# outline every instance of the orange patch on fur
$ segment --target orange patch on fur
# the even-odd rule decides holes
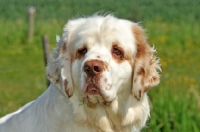
[[[145,92],[151,87],[154,82],[155,81],[160,79],[156,77],[152,77],[149,81],[148,79],[151,75],[150,71],[149,70],[155,62],[155,60],[151,58],[153,54],[153,52],[147,42],[146,39],[144,31],[141,26],[135,25],[134,27],[133,25],[133,30],[132,30],[136,40],[137,51],[135,60],[134,65],[135,68],[139,62],[140,63],[141,63],[139,67],[138,68],[137,75],[135,76],[141,76],[140,85],[141,83],[142,89],[138,92],[140,92],[140,96],[141,95]],[[147,84],[149,85],[144,85]]]
[[[64,54],[67,50],[66,42],[65,44],[64,42],[62,49],[61,50],[61,54]]]
[[[152,83],[160,81],[159,80],[159,78],[155,76],[153,76],[150,81]]]
[[[144,77],[145,76],[145,72],[144,68],[141,67],[138,71],[137,74],[143,76]]]
[[[140,91],[141,96],[142,95],[147,91],[149,90],[150,86],[145,86],[147,87],[143,87]]]
[[[145,34],[143,30],[140,26],[134,26],[133,28],[133,32],[136,39],[137,49],[136,57],[139,58],[145,57],[151,55],[151,51],[149,45],[147,44]]]
[[[64,79],[64,85],[65,91],[69,99],[72,95],[69,93],[69,89],[67,87],[68,83],[67,79]]]
[[[68,82],[65,78],[64,80],[64,86],[66,90],[67,88]]]

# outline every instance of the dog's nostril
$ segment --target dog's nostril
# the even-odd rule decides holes
[[[93,68],[95,72],[100,72],[100,70],[98,66],[94,66],[94,68]]]
[[[85,63],[84,68],[85,73],[90,76],[92,76],[97,75],[101,73],[103,69],[103,63],[100,61],[92,60],[94,61],[89,61]]]
[[[84,66],[84,71],[87,73],[91,72],[90,71],[90,67],[88,66]]]

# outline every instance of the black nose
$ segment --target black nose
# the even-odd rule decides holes
[[[87,75],[92,76],[93,76],[97,75],[101,73],[103,69],[103,62],[96,60],[90,60],[92,61],[87,61],[84,66],[84,71],[85,71]]]

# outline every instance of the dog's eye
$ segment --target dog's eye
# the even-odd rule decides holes
[[[113,47],[112,53],[115,57],[122,58],[123,56],[123,52],[119,49],[117,47]]]
[[[87,52],[87,48],[84,47],[84,48],[79,49],[78,52],[79,55],[85,55]]]

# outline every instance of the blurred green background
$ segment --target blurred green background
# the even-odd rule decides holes
[[[106,13],[112,13],[117,17],[131,20],[137,22],[141,22],[141,24],[147,31],[149,44],[157,49],[157,54],[161,59],[162,70],[161,77],[161,81],[160,85],[150,90],[149,95],[151,107],[151,117],[148,122],[146,127],[142,132],[200,132],[200,126],[200,64],[200,0],[194,0],[119,0],[61,0],[0,0],[0,117],[19,108],[28,102],[35,99],[46,89],[45,68],[42,46],[42,36],[46,33],[49,37],[51,50],[55,46],[56,40],[55,38],[56,34],[62,35],[62,28],[68,19],[91,15],[99,11]],[[28,15],[27,10],[29,6],[34,6],[36,10],[35,19],[34,38],[31,43],[28,39]]]

